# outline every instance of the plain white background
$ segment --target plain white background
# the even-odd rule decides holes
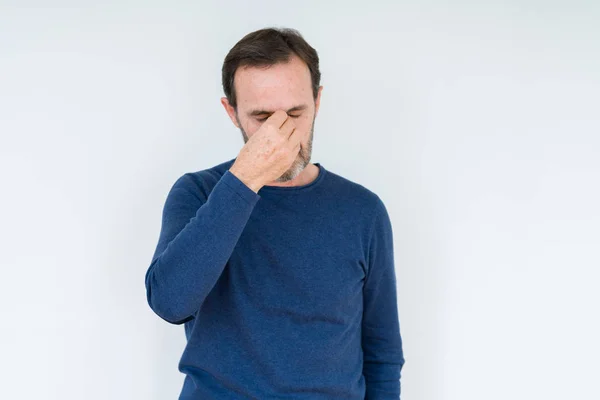
[[[378,193],[388,207],[394,228],[399,310],[406,360],[402,378],[404,400],[598,399],[599,349],[600,186],[600,7],[596,1],[371,1],[367,2],[197,1],[0,2],[0,90],[1,262],[0,399],[176,399],[184,377],[176,369],[185,341],[183,326],[168,325],[152,312],[146,303],[144,277],[158,238],[162,207],[170,186],[182,173],[204,169],[236,156],[244,141],[218,101],[222,94],[220,71],[225,54],[245,33],[268,26],[296,27],[320,54],[324,91],[315,127],[313,161]]]

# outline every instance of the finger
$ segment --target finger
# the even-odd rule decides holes
[[[272,124],[279,129],[280,129],[289,118],[288,114],[285,111],[281,110],[277,110],[267,119],[266,123],[268,123]]]
[[[298,146],[300,145],[302,137],[302,131],[299,129],[294,129],[294,130],[289,137],[288,142],[290,150],[291,149],[295,149],[297,145]]]
[[[289,138],[295,128],[295,124],[293,120],[289,117],[285,122],[280,128],[280,133],[285,139],[289,140]]]

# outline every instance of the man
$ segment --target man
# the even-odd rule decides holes
[[[221,101],[232,121],[241,130],[245,143],[237,157],[207,169],[183,174],[172,186],[164,206],[160,237],[145,279],[148,304],[157,315],[171,324],[184,324],[187,343],[178,367],[186,376],[179,399],[400,399],[400,374],[404,361],[398,316],[392,228],[385,205],[375,193],[326,169],[319,163],[310,163],[314,125],[322,92],[317,52],[293,29],[264,29],[246,35],[230,51],[223,64],[222,77],[225,96]]]

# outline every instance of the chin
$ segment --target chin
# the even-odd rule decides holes
[[[281,176],[275,181],[280,182],[286,182],[292,180],[298,176],[305,168],[308,163],[305,163],[302,161],[294,163],[282,176]]]

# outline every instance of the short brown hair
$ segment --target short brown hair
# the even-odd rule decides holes
[[[292,54],[296,55],[306,63],[310,71],[314,98],[316,102],[320,83],[319,58],[316,50],[308,44],[297,30],[289,28],[265,28],[250,33],[243,37],[229,52],[225,58],[222,69],[222,83],[224,91],[230,105],[237,110],[237,100],[234,85],[234,76],[237,69],[243,66],[250,66],[261,67],[288,62]]]

